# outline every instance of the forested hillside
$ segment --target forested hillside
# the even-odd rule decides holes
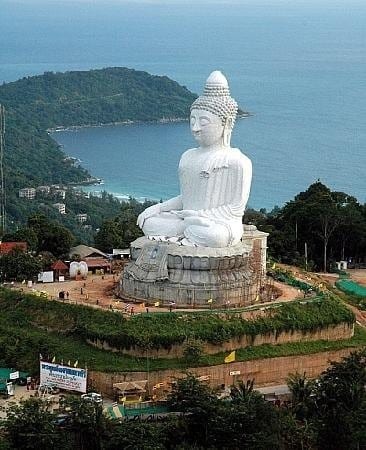
[[[48,72],[43,75],[24,78],[20,80],[0,86],[0,104],[4,104],[6,111],[6,144],[4,157],[6,182],[8,223],[10,227],[22,220],[26,221],[28,213],[38,208],[36,199],[31,206],[27,200],[17,198],[19,188],[55,183],[62,184],[87,180],[91,175],[81,167],[75,166],[73,161],[66,158],[61,148],[47,133],[48,128],[130,121],[171,120],[188,117],[189,107],[195,97],[189,90],[166,77],[153,76],[148,73],[125,68],[107,68],[107,69],[58,73]],[[105,218],[110,215],[109,211],[100,215]]]
[[[47,72],[43,75],[24,78],[15,82],[6,84],[0,87],[0,101],[15,114],[17,120],[25,121],[36,124],[42,130],[59,126],[83,125],[118,122],[123,121],[148,121],[166,118],[171,119],[184,118],[188,116],[189,108],[196,96],[184,87],[166,77],[153,76],[148,73],[125,68],[108,68],[103,70],[80,71],[61,73]]]

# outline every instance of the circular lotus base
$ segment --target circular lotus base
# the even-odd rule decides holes
[[[235,246],[224,248],[191,247],[178,245],[174,243],[154,241],[143,236],[131,243],[131,261],[125,266],[120,285],[120,296],[130,301],[159,302],[160,306],[168,306],[173,303],[177,307],[215,307],[228,307],[249,305],[255,302],[261,283],[263,273],[261,260],[258,264],[253,264],[253,240],[247,239]]]

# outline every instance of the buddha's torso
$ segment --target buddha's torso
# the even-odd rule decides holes
[[[204,209],[207,210],[230,204],[235,193],[242,188],[242,181],[240,178],[245,169],[248,159],[237,149],[223,147],[215,150],[189,149],[182,156],[179,165],[179,177],[183,209],[196,210]]]

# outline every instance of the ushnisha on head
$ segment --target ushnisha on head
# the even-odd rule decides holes
[[[233,128],[237,114],[238,106],[235,100],[231,97],[227,80],[225,76],[219,71],[213,71],[208,78],[205,85],[203,95],[199,96],[193,103],[190,110],[198,109],[208,111],[220,118],[224,127],[229,119],[232,128]]]

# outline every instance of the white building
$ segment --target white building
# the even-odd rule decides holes
[[[76,219],[80,224],[85,223],[88,219],[88,215],[83,213],[80,213],[76,215]]]
[[[66,190],[62,189],[57,189],[53,192],[62,199],[65,199],[66,195]]]
[[[36,189],[37,192],[45,194],[49,194],[51,189],[50,186],[38,186]]]
[[[19,196],[20,198],[33,199],[36,197],[36,189],[34,188],[24,188],[19,190]]]
[[[66,207],[64,203],[54,203],[52,206],[58,210],[60,214],[66,214],[66,209],[65,209]]]

